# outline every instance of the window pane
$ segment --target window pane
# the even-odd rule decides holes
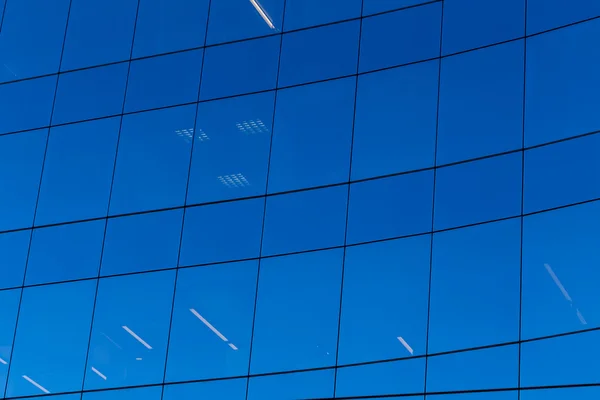
[[[21,294],[21,289],[16,290],[8,290],[0,291],[0,304],[3,304],[0,308],[0,390],[3,396],[6,384],[14,337],[14,333]]]
[[[37,225],[56,223],[105,216],[108,210],[108,202],[112,178],[120,120],[119,117],[51,128],[50,134],[35,221]]]
[[[354,144],[352,156],[352,179],[361,179],[429,167],[434,164],[436,128],[439,61],[432,61],[359,76],[354,135]]]
[[[600,276],[597,266],[600,262],[600,235],[597,222],[600,218],[600,202],[595,202],[525,217],[523,231],[523,269],[522,332],[523,338],[531,338],[568,332],[600,326],[600,306],[597,287]]]
[[[161,400],[161,392],[162,388],[159,386],[157,387],[150,387],[130,389],[112,390],[111,391],[97,392],[83,393],[82,400],[136,400],[140,399],[149,400]]]
[[[31,231],[29,230],[20,231],[0,234],[0,277],[0,288],[6,288],[22,286],[24,279],[25,265],[27,261]]]
[[[518,215],[521,208],[521,153],[511,154],[443,168],[437,170],[435,198],[435,219],[434,224],[436,230],[465,225]]]
[[[437,163],[444,164],[499,153],[520,148],[522,144],[524,60],[523,41],[518,41],[446,58],[442,60]]]
[[[29,285],[78,279],[97,277],[100,263],[105,226],[105,220],[98,220],[89,222],[63,225],[35,229],[32,236],[25,283]]]
[[[69,5],[69,0],[58,0],[50,2],[43,0],[23,0],[7,2],[5,14],[2,24],[2,35],[0,35],[0,59],[4,66],[0,70],[0,81],[4,82],[19,79],[27,78],[56,72],[58,71]]]
[[[510,220],[443,232],[434,234],[433,251],[429,337],[429,351],[434,353],[519,340],[520,288],[520,218]]]
[[[172,268],[176,267],[181,233],[181,227],[183,216],[183,209],[159,212],[108,219],[101,271],[102,276],[109,275]]]
[[[572,398],[582,400],[596,400],[600,395],[600,386],[595,387],[582,387],[560,388],[556,388],[540,390],[530,390],[522,391],[520,398],[522,400],[560,400]]]
[[[52,120],[52,124],[58,124],[120,114],[123,106],[128,67],[126,62],[108,66],[83,70],[60,75],[56,98],[56,103]]]
[[[187,103],[196,102],[198,98],[198,93],[203,50],[190,51],[132,61],[126,96],[125,111],[129,112]]]
[[[188,268],[179,270],[168,358],[167,381],[182,381],[247,375],[248,369],[256,287],[258,260],[238,263],[221,264],[205,267]]]
[[[138,0],[72,0],[61,70],[67,70],[96,65],[129,59],[134,31],[134,25]]]
[[[334,376],[334,369],[327,370],[269,376],[262,376],[251,378],[249,383],[248,394],[248,400],[286,400],[305,399],[330,398],[333,396]]]
[[[188,204],[191,204],[259,195],[265,193],[273,115],[274,93],[270,92],[215,101],[199,103],[190,179],[188,191]],[[187,132],[186,140],[191,141],[192,132]]]
[[[0,136],[0,187],[2,194],[0,198],[0,231],[32,226],[39,186],[46,141],[47,130],[37,130],[23,133]]]
[[[210,99],[260,91],[274,89],[276,84],[280,41],[280,37],[271,37],[220,46],[206,48],[200,95],[200,99]],[[215,4],[222,4],[241,0],[216,1]]]
[[[110,209],[110,214],[116,214],[180,206],[184,204],[190,158],[191,144],[183,132],[193,130],[195,114],[195,105],[179,107],[128,115],[123,117]]]
[[[297,29],[360,17],[361,11],[361,0],[287,0],[285,7],[285,24],[284,29],[287,31]]]
[[[11,132],[48,126],[50,122],[52,106],[56,84],[56,76],[47,77],[0,85],[0,114],[3,116],[0,119],[0,133]]]
[[[360,55],[360,72],[368,71],[438,57],[440,52],[441,2],[431,4],[363,19]],[[389,51],[390,38],[394,38],[394,51]]]
[[[284,253],[343,245],[346,218],[347,186],[343,185],[335,187],[268,197],[266,212],[262,255],[284,254]]]
[[[589,18],[600,16],[600,3],[596,0],[528,0],[527,21],[527,33],[530,34],[534,33],[579,21]]]
[[[430,235],[416,237],[350,247],[346,249],[342,308],[338,365],[372,361],[423,354],[425,353],[430,265]],[[399,304],[410,304],[410,307],[398,307]]]
[[[6,397],[37,395],[50,392],[64,392],[81,390],[92,315],[96,281],[91,280],[79,282],[26,288],[23,293]]]
[[[264,207],[264,198],[231,202],[188,208],[186,211],[180,265],[189,265],[254,258],[259,256],[261,239]]]
[[[363,14],[368,15],[392,10],[401,8],[414,6],[431,1],[432,0],[363,0]]]
[[[525,392],[511,391],[501,391],[499,392],[493,392],[471,393],[449,394],[445,394],[443,398],[449,400],[516,400],[525,399]],[[440,397],[435,395],[426,396],[426,399],[429,400],[435,399]]]
[[[279,87],[292,85],[355,74],[357,61],[360,24],[357,20],[353,21],[290,33],[283,36],[280,72],[279,77]]]
[[[433,188],[433,171],[425,171],[356,183],[351,186],[347,242],[351,244],[431,231]]]
[[[277,192],[344,182],[348,180],[350,164],[350,153],[352,134],[355,87],[355,77],[337,80],[292,88],[278,91],[276,113],[269,173],[269,192]]]
[[[575,203],[600,198],[600,137],[600,133],[591,136],[583,137],[525,151],[525,181],[524,212],[531,212]]]
[[[186,0],[141,0],[136,24],[133,57],[139,57],[187,49],[202,46],[205,39],[209,0],[190,1]]]
[[[331,366],[335,364],[341,282],[341,273],[343,249],[306,253],[296,255],[263,259],[261,263],[255,321],[251,365],[251,374],[309,368]]]
[[[600,76],[597,72],[600,68],[600,47],[593,38],[600,36],[600,19],[537,36],[528,40],[527,51],[527,61],[525,137],[525,146],[530,146],[594,131],[600,129],[600,97],[596,95],[600,90]]]
[[[164,372],[166,347],[173,296],[175,270],[100,279],[99,284],[84,389],[96,389],[151,384],[162,382]]]
[[[164,387],[164,391],[163,400],[187,400],[210,399],[216,399],[221,398],[231,400],[246,400],[246,388],[247,384],[246,379],[235,379],[233,380],[222,380],[210,381],[187,384],[168,385]]]
[[[524,36],[525,30],[525,0],[482,1],[476,0],[448,0],[444,5],[443,48],[443,53],[448,54],[504,41]]]

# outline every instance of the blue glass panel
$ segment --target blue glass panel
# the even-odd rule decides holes
[[[525,162],[524,209],[525,213],[600,198],[600,133],[595,135],[570,140],[525,151]]]
[[[3,82],[53,73],[58,71],[69,6],[69,0],[58,0],[50,2],[45,0],[20,0],[7,3],[5,16],[2,25],[2,33],[0,37],[0,81]]]
[[[516,391],[496,391],[485,392],[457,393],[445,394],[444,399],[453,400],[516,400],[525,399],[525,392],[520,392]],[[425,397],[427,400],[431,400],[439,397],[435,395],[430,395]]]
[[[130,56],[136,16],[139,0],[72,0],[61,70],[67,70],[119,61],[127,60]]]
[[[96,389],[161,383],[164,373],[167,341],[175,280],[175,270],[157,272],[100,279],[99,283],[84,389]]]
[[[343,185],[335,187],[268,197],[266,211],[262,255],[271,255],[306,250],[324,248],[343,245],[346,218],[347,186]]]
[[[596,400],[600,394],[600,386],[594,387],[580,387],[560,388],[556,388],[537,390],[530,390],[522,391],[520,397],[521,400],[560,400],[574,398],[581,400]]]
[[[79,282],[42,286],[24,289],[21,305],[6,396],[24,396],[81,390],[92,315],[96,281],[90,280]]]
[[[525,0],[482,1],[478,0],[449,0],[444,2],[443,49],[443,54],[447,54],[475,48],[508,40],[523,36],[525,32]]]
[[[363,21],[360,54],[360,62],[359,71],[363,72],[438,57],[440,53],[441,1],[432,4],[380,15],[364,19]],[[394,51],[390,51],[389,46],[390,40],[394,40]]]
[[[187,202],[191,204],[259,195],[265,193],[273,117],[274,92],[265,93],[200,103],[199,105]],[[186,132],[186,139],[191,141],[193,132]]]
[[[184,0],[141,0],[136,25],[133,52],[133,57],[140,57],[198,47],[204,45],[208,13],[209,0],[198,0],[194,1]]]
[[[276,86],[280,41],[280,37],[270,37],[222,46],[211,47],[206,49],[200,93],[200,99],[210,99],[260,91],[272,89]]]
[[[343,250],[336,249],[288,256],[271,258],[261,260],[251,362],[251,374],[330,366],[335,364],[339,314]]]
[[[269,376],[262,376],[251,378],[249,382],[248,393],[248,400],[285,400],[327,398],[332,398],[333,394],[334,378],[334,369]]]
[[[99,268],[105,227],[105,220],[98,220],[89,222],[63,225],[37,229],[33,231],[25,281],[26,285],[86,278],[97,277]]]
[[[442,168],[437,170],[435,198],[435,210],[434,225],[436,230],[487,221],[518,215],[521,209],[521,172],[522,156],[520,152]]]
[[[0,178],[2,195],[0,197],[0,231],[32,226],[39,186],[46,141],[47,130],[39,130],[15,134],[0,136]]]
[[[191,144],[184,133],[193,131],[196,105],[179,107],[123,116],[110,208],[110,214],[116,214],[157,209],[183,205],[185,196],[189,168]]]
[[[256,289],[258,261],[245,262],[181,269],[178,275],[177,288],[169,348],[166,379],[171,382],[247,375],[248,370]]]
[[[197,101],[200,79],[200,73],[203,54],[203,49],[132,61],[124,111],[129,112],[193,102]]]
[[[363,15],[368,15],[402,8],[416,6],[422,3],[427,3],[432,0],[363,0]]]
[[[35,223],[39,225],[105,216],[107,213],[120,121],[119,117],[51,128],[46,156]]]
[[[149,400],[161,400],[161,395],[162,387],[158,386],[154,387],[150,387],[129,389],[114,390],[101,392],[91,392],[82,394],[82,400],[136,400],[140,399]]]
[[[359,34],[360,24],[358,20],[285,34],[283,38],[280,71],[278,83],[279,87],[286,86],[355,74],[357,69]]]
[[[443,232],[434,234],[433,248],[429,334],[429,351],[434,353],[519,340],[520,288],[520,235],[521,225],[519,217],[510,220]]]
[[[4,394],[11,355],[17,316],[21,294],[21,289],[16,290],[8,290],[0,291],[0,303],[3,307],[0,307],[0,393]]]
[[[351,247],[347,247],[344,265],[344,279],[338,365],[380,360],[417,355],[425,353],[428,308],[428,296],[430,268],[430,235],[415,237]],[[399,304],[410,304],[410,307],[398,307]]]
[[[600,16],[600,3],[596,0],[528,0],[527,8],[527,33],[530,34],[557,27],[586,19]]]
[[[285,5],[285,23],[284,30],[288,31],[302,28],[360,17],[361,11],[361,0],[286,0]]]
[[[20,231],[0,234],[0,288],[4,288],[17,287],[23,285],[25,269],[29,247],[31,231],[29,230]]]
[[[127,62],[108,66],[83,70],[60,75],[52,123],[57,124],[120,114],[123,106],[128,68]]]
[[[348,224],[348,236],[347,240],[349,244],[426,232],[431,230],[433,191],[433,171],[428,171],[420,172],[373,180],[352,184],[351,188]]]
[[[207,44],[220,43],[277,33],[281,30],[284,0],[219,0],[211,3],[209,23],[207,40]]]
[[[525,339],[568,332],[600,326],[600,312],[597,283],[600,278],[600,272],[597,267],[600,262],[600,235],[597,222],[600,218],[600,202],[595,202],[525,217],[523,231],[523,273],[522,334]]]
[[[185,218],[180,265],[189,265],[236,260],[258,257],[260,250],[264,205],[264,198],[231,202],[187,208]]]
[[[236,379],[232,380],[219,380],[185,384],[169,385],[164,387],[163,400],[187,400],[212,399],[221,398],[231,400],[246,400],[246,390],[247,384],[246,379]]]
[[[359,76],[352,159],[352,179],[361,179],[429,167],[434,164],[436,128],[439,61],[432,61],[363,75]]]
[[[107,275],[163,269],[176,267],[181,234],[181,227],[183,216],[183,209],[161,212],[157,212],[109,219],[106,231],[106,236],[102,261],[101,274]]]
[[[518,41],[446,58],[442,60],[440,98],[438,144],[437,161],[438,165],[499,153],[520,148],[522,144],[524,59],[523,41]]]
[[[56,85],[56,76],[23,81],[9,84],[4,84],[0,85],[0,114],[3,116],[0,119],[0,133],[11,132],[48,126],[50,122],[53,101]]]
[[[525,117],[525,145],[530,146],[594,131],[600,129],[600,98],[597,94],[600,90],[600,76],[597,72],[600,68],[600,47],[594,39],[600,36],[600,19],[540,35],[529,39],[527,45],[527,67]]]
[[[277,192],[344,182],[348,180],[349,175],[354,107],[355,85],[356,79],[352,77],[345,79],[325,82],[282,90],[278,92],[269,174],[269,192]]]

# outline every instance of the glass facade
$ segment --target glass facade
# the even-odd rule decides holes
[[[50,397],[60,400],[188,400],[196,399],[261,400],[387,398],[462,400],[600,399],[600,0],[0,0],[0,392],[4,399]]]

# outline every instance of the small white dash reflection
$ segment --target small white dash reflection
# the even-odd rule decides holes
[[[209,322],[193,308],[192,308],[188,310],[202,322],[214,333],[222,340],[226,343],[228,343],[229,347],[233,349],[234,350],[238,350],[238,349],[234,344],[230,343],[228,339]]]
[[[107,380],[107,377],[99,371],[94,367],[91,367],[91,370],[95,373],[101,378],[104,380]]]
[[[51,392],[42,386],[26,375],[22,375],[23,378],[46,394],[48,394]]]
[[[8,364],[4,359],[0,358],[0,363],[4,365],[7,365]]]
[[[232,349],[237,351],[238,349],[233,343],[229,343],[229,347],[232,348]]]
[[[126,326],[122,326],[122,328],[126,331],[139,342],[147,348],[147,349],[152,350],[152,347],[139,336],[129,328]]]
[[[407,350],[412,356],[413,354],[413,350],[411,346],[400,336],[396,338],[400,341],[400,342]]]

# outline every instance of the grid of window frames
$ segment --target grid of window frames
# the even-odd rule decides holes
[[[6,399],[50,396],[58,400],[164,400],[209,399],[243,400],[400,397],[451,400],[600,399],[600,231],[600,46],[600,1],[589,0],[0,0],[0,392]]]

